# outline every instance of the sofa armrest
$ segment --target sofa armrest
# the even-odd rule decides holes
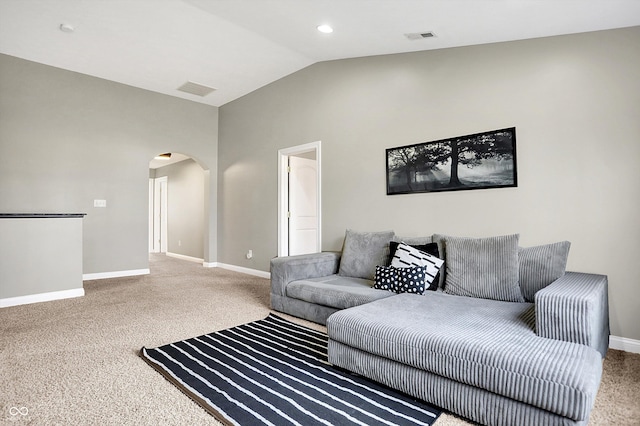
[[[599,351],[604,358],[606,354],[609,342],[608,276],[573,272],[567,272],[566,274],[535,294],[536,333],[542,337],[587,345]]]
[[[286,287],[289,282],[303,279],[323,277],[332,275],[338,272],[341,253],[337,252],[323,252],[311,254],[273,258],[271,261],[271,293],[282,296],[286,296]]]

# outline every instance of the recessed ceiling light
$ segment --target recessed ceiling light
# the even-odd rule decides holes
[[[59,28],[62,32],[69,33],[73,33],[75,29],[74,28],[73,26],[69,24],[64,23],[60,25]]]
[[[333,32],[333,28],[331,26],[324,24],[323,25],[319,25],[317,28],[317,30],[323,33],[328,34]]]

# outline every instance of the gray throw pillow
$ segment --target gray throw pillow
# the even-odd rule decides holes
[[[534,297],[536,292],[544,288],[565,274],[566,266],[571,243],[568,240],[550,244],[524,248],[519,248],[519,273],[520,287],[525,301],[530,302],[534,302]]]
[[[519,284],[518,234],[486,238],[468,238],[446,237],[446,267],[447,271],[445,292],[449,294],[505,301],[514,302],[524,302]]]
[[[377,265],[386,265],[385,258],[388,258],[389,250],[389,243],[395,235],[394,231],[372,232],[359,232],[347,229],[339,269],[339,275],[348,277],[363,278],[373,280]]]

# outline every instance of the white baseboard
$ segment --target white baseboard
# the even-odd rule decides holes
[[[166,256],[180,259],[198,263],[203,263],[205,259],[199,258],[197,258],[185,255],[175,253],[167,252],[166,251]]]
[[[262,278],[270,279],[270,273],[268,272],[253,269],[249,268],[232,265],[216,262],[210,263],[203,263],[203,266],[208,267],[218,267],[229,270],[246,274],[256,276]]]
[[[150,269],[145,269],[129,270],[121,271],[117,271],[98,273],[93,273],[83,274],[83,281],[92,280],[112,278],[126,277],[131,276],[146,275],[150,274]]]
[[[609,341],[609,348],[623,351],[633,353],[640,353],[640,340],[638,340],[621,337],[611,335]]]
[[[76,288],[78,289],[73,289],[28,295],[8,298],[0,299],[0,308],[35,303],[57,300],[70,298],[81,297],[85,294],[83,288]]]

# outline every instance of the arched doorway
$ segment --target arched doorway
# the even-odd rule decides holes
[[[199,262],[203,262],[205,257],[204,236],[208,231],[206,216],[209,210],[205,190],[208,186],[206,181],[208,174],[201,164],[189,155],[171,152],[156,156],[149,164],[149,251],[153,253],[164,253],[171,256]]]

